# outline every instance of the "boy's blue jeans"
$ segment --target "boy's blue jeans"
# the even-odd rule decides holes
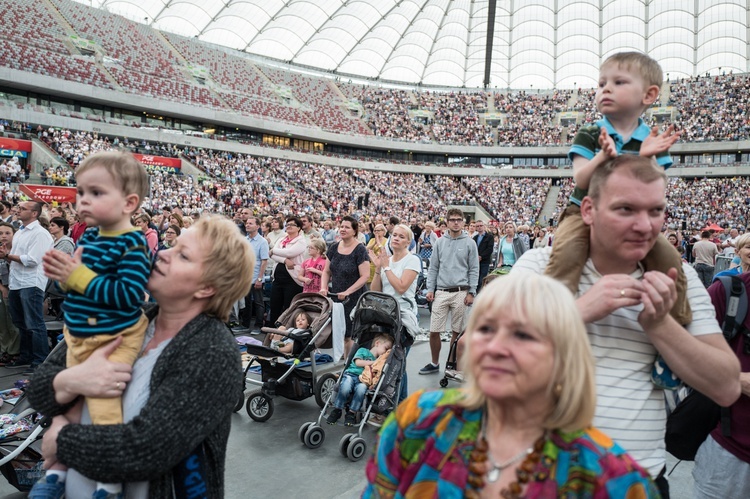
[[[351,396],[351,402],[348,408],[353,412],[359,411],[363,403],[368,387],[368,386],[360,382],[358,376],[348,372],[345,372],[341,381],[337,397],[334,403],[334,407],[343,410],[347,401]]]

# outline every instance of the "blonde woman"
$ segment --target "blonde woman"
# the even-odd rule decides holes
[[[478,296],[467,326],[463,358],[466,382],[464,388],[414,393],[384,423],[374,455],[365,469],[369,483],[363,497],[479,497],[532,498],[567,497],[660,497],[648,474],[618,445],[591,425],[596,405],[593,359],[585,328],[572,296],[563,285],[545,276],[527,273],[515,273],[490,283]]]

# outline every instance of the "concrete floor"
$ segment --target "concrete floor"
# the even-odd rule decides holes
[[[313,450],[307,448],[298,440],[297,431],[302,424],[316,419],[320,410],[313,398],[297,403],[277,397],[273,416],[267,422],[259,423],[250,419],[244,408],[232,417],[233,423],[227,452],[226,475],[226,495],[227,499],[279,497],[302,497],[314,499],[345,498],[359,497],[366,483],[364,472],[365,460],[351,462],[339,453],[338,442],[347,431],[346,427],[323,425],[326,437],[321,447]],[[439,375],[419,375],[418,370],[429,361],[429,345],[425,342],[417,342],[410,352],[407,366],[410,392],[424,388],[438,388]],[[671,497],[677,499],[692,497],[692,462],[681,462],[670,477]],[[0,389],[11,385],[19,377],[17,372],[0,367]],[[0,476],[0,497],[24,498]],[[364,435],[368,443],[367,457],[371,451],[375,436],[375,428],[366,425]],[[443,365],[448,352],[448,344],[444,342],[441,357]],[[429,321],[426,311],[422,310],[421,324],[426,327]],[[669,471],[678,462],[669,456],[668,465]],[[249,387],[246,395],[254,389]]]

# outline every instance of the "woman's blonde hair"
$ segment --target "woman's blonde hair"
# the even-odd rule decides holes
[[[413,232],[409,226],[405,224],[398,224],[394,227],[394,231],[396,228],[400,228],[405,231],[407,235],[408,241],[410,244],[414,239],[414,234]]]
[[[737,241],[735,247],[736,245],[735,252],[737,253],[744,247],[750,244],[750,233],[746,233],[739,237]]]
[[[468,368],[464,371],[466,396],[463,403],[474,410],[485,405],[487,397],[480,391],[471,363],[472,338],[480,318],[487,313],[498,313],[523,321],[551,341],[553,349],[553,371],[546,390],[552,404],[552,410],[543,423],[545,429],[577,430],[590,426],[596,408],[596,394],[594,362],[585,326],[577,310],[574,298],[564,285],[548,277],[530,272],[515,272],[489,283],[477,297],[467,324],[462,364]]]
[[[204,311],[207,315],[214,316],[225,322],[229,319],[229,314],[234,303],[247,294],[250,290],[255,262],[255,256],[250,244],[241,234],[234,222],[222,216],[212,215],[202,217],[195,222],[189,230],[193,230],[197,232],[199,239],[207,250],[207,254],[204,260],[203,284],[213,287],[215,292],[209,299]]]

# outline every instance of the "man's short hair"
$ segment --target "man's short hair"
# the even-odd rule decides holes
[[[35,219],[39,219],[42,213],[43,209],[43,203],[38,201],[29,201],[30,205],[30,206],[29,210],[33,213],[35,214]]]
[[[447,219],[449,219],[453,216],[459,217],[463,219],[464,219],[464,215],[462,211],[460,209],[456,208],[452,208],[448,210],[447,215]]]
[[[117,187],[126,195],[135,194],[139,197],[136,210],[149,194],[149,176],[144,167],[132,154],[118,151],[103,151],[94,154],[86,158],[78,167],[75,172],[77,176],[92,168],[99,167],[104,168],[112,177],[117,184]]]
[[[637,72],[639,76],[643,79],[647,86],[655,85],[661,87],[664,80],[662,70],[658,62],[644,53],[631,51],[632,52],[623,52],[614,54],[606,59],[601,67],[603,68],[609,65],[616,65],[619,67],[631,72]]]
[[[622,154],[605,163],[594,170],[589,187],[588,196],[597,204],[601,195],[601,191],[610,176],[617,171],[625,171],[634,178],[644,183],[651,183],[661,179],[666,187],[667,178],[663,168],[657,165],[653,158],[630,154]]]
[[[707,230],[705,230],[701,232],[701,238],[706,239],[710,238],[711,234],[711,232]]]
[[[389,216],[388,222],[389,224],[394,226],[399,224],[400,223],[400,219],[399,218],[395,216],[391,216],[390,218]]]

